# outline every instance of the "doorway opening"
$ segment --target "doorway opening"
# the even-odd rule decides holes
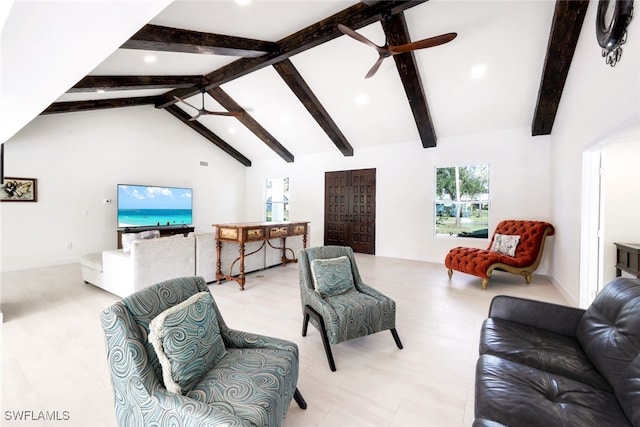
[[[580,307],[588,307],[599,291],[615,277],[616,252],[615,243],[640,243],[640,224],[637,219],[640,218],[640,171],[638,167],[640,163],[640,116],[635,116],[599,139],[583,153],[583,166],[580,282]]]

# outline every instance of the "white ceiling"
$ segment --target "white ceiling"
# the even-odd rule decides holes
[[[523,1],[431,0],[404,12],[412,41],[449,32],[458,32],[458,37],[448,44],[414,52],[436,133],[439,138],[504,129],[531,127],[555,3],[551,0]],[[412,142],[421,144],[413,117],[393,60],[388,58],[375,76],[365,81],[364,76],[378,57],[373,49],[346,36],[341,37],[291,57],[292,62],[351,144],[357,157],[358,149],[381,144]],[[176,0],[151,20],[152,24],[269,41],[276,41],[357,3],[353,1],[288,1],[254,0],[244,7],[231,0],[209,1]],[[220,86],[294,155],[338,150],[271,66]],[[199,75],[206,74],[237,59],[232,57],[118,49],[92,71],[90,75]],[[198,120],[251,160],[278,156],[233,117],[207,116]],[[120,91],[121,92],[61,94],[59,101],[158,95],[168,90]],[[384,44],[384,34],[379,22],[357,30],[377,44]],[[475,65],[485,65],[486,75],[476,80],[470,76]],[[207,95],[207,110],[223,109]],[[168,113],[158,109],[159,120],[177,120]],[[156,63],[145,63],[144,56],[154,54]],[[199,107],[201,99],[199,95],[188,100]],[[361,105],[357,100],[366,96],[368,103]],[[195,112],[181,105],[190,115]]]

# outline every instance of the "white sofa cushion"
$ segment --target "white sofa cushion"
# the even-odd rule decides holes
[[[103,288],[121,297],[125,297],[138,290],[162,281],[179,277],[195,276],[195,240],[193,236],[185,237],[181,235],[133,241],[130,254],[125,253],[121,250],[103,251],[103,267],[104,273]]]
[[[215,233],[190,233],[195,239],[195,274],[204,278],[205,282],[209,283],[216,280],[216,265],[217,259]]]

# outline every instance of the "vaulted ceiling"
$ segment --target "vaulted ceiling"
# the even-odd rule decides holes
[[[381,144],[415,141],[426,149],[438,146],[437,138],[529,126],[533,136],[550,134],[589,0],[581,1],[389,1],[299,1],[254,0],[245,5],[232,1],[177,1],[171,4],[41,114],[76,113],[87,110],[141,106],[158,109],[159,120],[178,120],[245,166],[250,166],[252,159],[275,157],[293,163],[295,155],[333,150],[350,157],[360,148]],[[336,24],[345,24],[379,45],[404,43],[455,31],[458,37],[445,45],[389,57],[371,79],[363,77],[378,57],[374,49],[340,33]],[[206,110],[241,112],[238,116],[205,115],[189,120],[198,112],[178,98],[200,108],[204,99]]]

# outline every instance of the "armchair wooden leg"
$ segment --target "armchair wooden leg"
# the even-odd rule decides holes
[[[393,328],[391,329],[390,330],[392,335],[398,348],[401,349],[403,349],[403,347],[396,330],[397,329]]]
[[[322,316],[314,310],[314,309],[307,305],[304,310],[303,336],[305,336],[308,322],[310,316],[314,318],[320,326],[320,331],[322,338],[323,344],[328,361],[330,369],[335,372],[336,368],[328,338],[324,322]]]
[[[485,279],[482,279],[482,286],[483,290],[486,290],[487,288],[488,283],[488,279],[487,278],[483,278]]]
[[[302,336],[305,337],[307,333],[307,331],[309,320],[310,317],[308,312],[307,311],[306,306],[304,311],[303,318]]]
[[[447,271],[449,279],[453,278],[452,277],[453,271],[452,269],[448,269],[448,271]]]
[[[306,402],[299,391],[298,388],[296,388],[294,394],[294,399],[298,405],[301,409],[305,409],[307,408],[307,404]]]

